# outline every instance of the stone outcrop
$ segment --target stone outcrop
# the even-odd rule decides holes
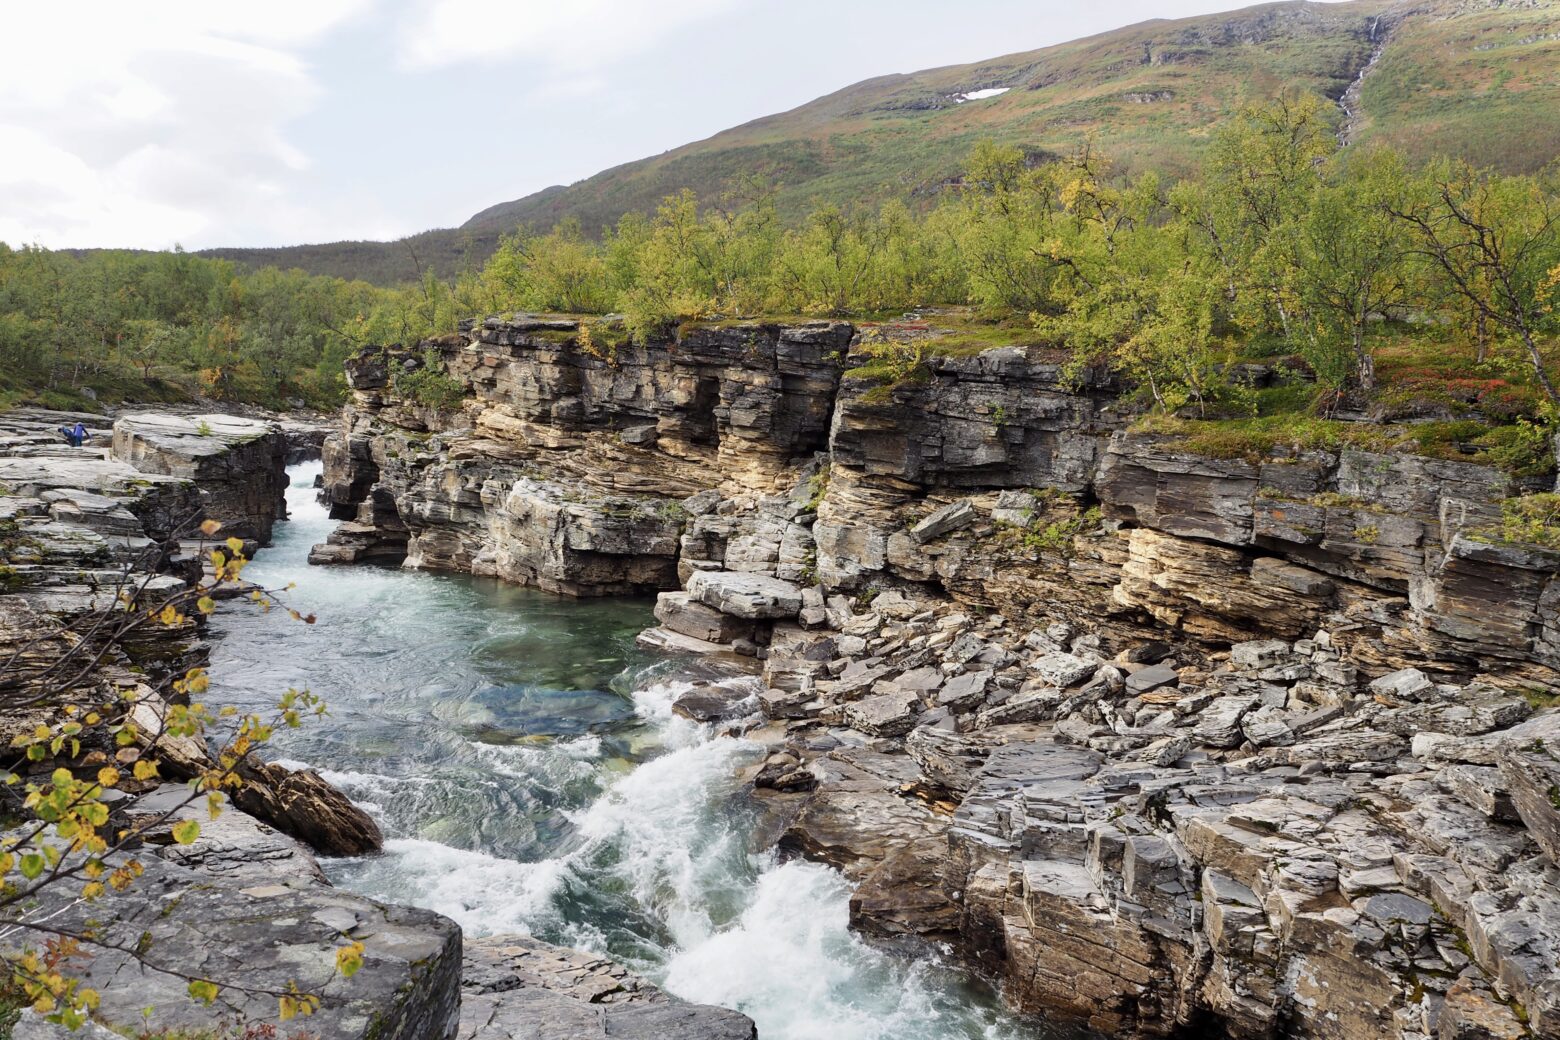
[[[362,525],[317,555],[320,562],[348,562],[377,553],[387,560],[372,532],[382,529],[390,546],[403,541],[406,565],[490,575],[572,595],[604,595],[677,588],[683,539],[699,505],[686,502],[734,472],[764,488],[788,478],[792,465],[826,446],[832,403],[852,329],[838,322],[785,326],[755,324],[691,330],[676,342],[646,347],[595,348],[574,320],[489,320],[427,347],[475,396],[460,413],[438,413],[395,395],[395,375],[423,364],[423,352],[372,351],[348,364],[348,379],[355,395],[339,431],[324,444],[325,498],[335,515]]]
[[[278,424],[224,415],[183,416],[141,413],[116,419],[112,435],[112,455],[143,473],[163,474],[191,480],[200,490],[205,502],[205,516],[224,523],[224,535],[268,543],[275,520],[285,518],[286,467],[290,448],[288,436]]]
[[[1219,1022],[1220,1036],[1439,1037],[1443,1020],[1493,1031],[1450,1035],[1560,1036],[1556,881],[1553,741],[1560,735],[1560,715],[1492,685],[1441,683],[1414,669],[1360,682],[1326,631],[1295,642],[1261,639],[1197,661],[1146,663],[1159,649],[1131,645],[1107,659],[1094,634],[927,612],[918,620],[873,620],[868,637],[821,632],[800,636],[765,661],[764,683],[783,696],[785,732],[755,783],[789,849],[838,866],[858,883],[852,922],[865,933],[949,942],[1001,982],[1004,996],[1019,1009],[1082,1022],[1111,1036],[1172,1036]]]
[[[926,355],[912,376],[884,385],[856,370],[864,334],[839,324],[690,326],[662,345],[609,347],[571,318],[489,319],[415,351],[373,350],[348,365],[355,396],[327,447],[326,501],[353,524],[320,557],[405,551],[408,563],[492,574],[577,595],[660,589],[647,647],[745,662],[761,679],[756,696],[692,695],[682,714],[766,741],[769,752],[750,774],[768,834],[786,851],[836,865],[856,884],[852,923],[875,937],[948,943],[1020,1008],[1121,1036],[1384,1037],[1560,1036],[1555,786],[1553,697],[1560,677],[1560,554],[1492,534],[1502,499],[1531,487],[1490,467],[1399,453],[1278,446],[1231,459],[1192,454],[1174,435],[1134,430],[1108,375],[1070,371],[1041,347]],[[397,393],[396,375],[428,360],[467,390],[461,409],[435,413]]]

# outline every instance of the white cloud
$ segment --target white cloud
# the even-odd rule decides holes
[[[735,8],[740,0],[416,0],[400,36],[400,59],[407,68],[429,69],[477,58],[523,55],[550,69],[580,71],[597,69],[625,56],[649,50],[690,23]]]
[[[309,217],[294,207],[275,208],[308,169],[308,158],[287,139],[287,125],[314,107],[320,91],[300,52],[366,8],[367,0],[273,0],[260,6],[174,0],[145,5],[97,0],[86,2],[19,5],[8,11],[0,56],[0,240],[60,246],[167,246],[176,241],[206,245],[232,227],[266,227],[276,216]],[[330,230],[328,217],[317,230]]]

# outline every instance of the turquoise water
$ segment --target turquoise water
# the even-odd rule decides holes
[[[744,740],[718,739],[670,712],[686,663],[645,656],[632,639],[652,619],[648,600],[570,600],[470,577],[372,568],[310,568],[305,555],[333,526],[314,500],[315,463],[294,468],[289,520],[245,575],[272,588],[294,583],[289,602],[319,620],[310,627],[240,604],[225,606],[214,623],[219,637],[211,668],[216,701],[260,708],[288,687],[306,687],[328,700],[330,716],[277,738],[276,757],[319,769],[378,819],[388,838],[384,855],[324,863],[335,884],[370,896],[428,907],[454,918],[471,934],[521,932],[615,956],[681,997],[738,1008],[754,1017],[764,1040],[1012,1040],[1049,1034],[998,1009],[992,997],[937,960],[895,957],[861,942],[847,929],[849,888],[831,868],[754,854],[734,772],[760,752]]]

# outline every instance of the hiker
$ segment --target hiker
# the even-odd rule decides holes
[[[81,447],[90,439],[90,435],[83,423],[78,421],[73,427],[60,426],[59,431],[65,438],[68,444],[73,447]]]

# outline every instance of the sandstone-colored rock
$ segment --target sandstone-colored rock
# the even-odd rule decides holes
[[[374,820],[312,770],[288,770],[275,763],[250,763],[239,769],[245,783],[234,792],[233,799],[238,807],[327,855],[356,856],[379,851],[383,845],[383,836]]]

